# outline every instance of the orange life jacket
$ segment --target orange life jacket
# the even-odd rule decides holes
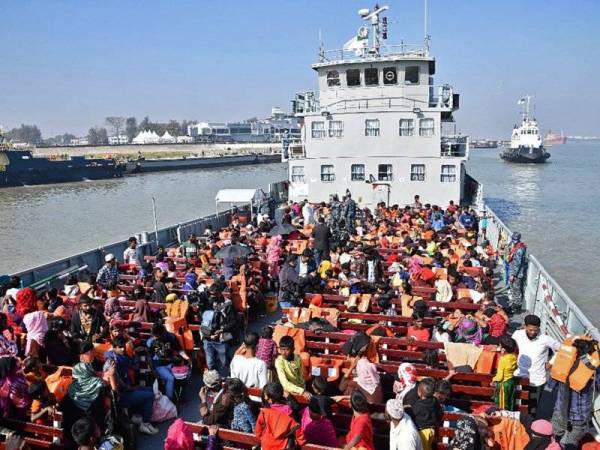
[[[585,388],[600,366],[600,352],[597,346],[591,355],[587,355],[577,358],[577,351],[573,344],[577,339],[591,340],[591,338],[586,336],[575,336],[566,338],[556,355],[555,361],[550,372],[552,378],[558,381],[565,382],[568,380],[570,388],[578,392]]]

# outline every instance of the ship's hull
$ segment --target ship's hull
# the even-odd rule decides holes
[[[556,136],[558,137],[546,138],[543,142],[547,145],[561,145],[565,144],[567,140],[567,136]]]
[[[503,160],[514,163],[544,163],[550,158],[550,154],[542,147],[524,147],[523,146],[516,148],[505,148],[500,155]]]
[[[233,156],[190,158],[164,159],[142,159],[135,161],[127,162],[126,169],[127,174],[163,171],[183,170],[215,167],[245,165],[281,162],[281,155],[273,154],[275,155],[245,155]]]
[[[77,157],[67,160],[52,160],[45,158],[34,158],[29,151],[7,151],[0,154],[0,187],[12,187],[30,185],[37,185],[117,178],[122,176],[124,167],[111,159],[86,159],[82,157]]]

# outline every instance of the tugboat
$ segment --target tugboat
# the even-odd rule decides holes
[[[531,96],[527,95],[519,100],[518,104],[523,106],[523,119],[520,127],[515,125],[512,133],[510,145],[503,150],[500,157],[506,161],[516,163],[544,163],[550,156],[543,146],[542,139],[537,122],[534,118],[530,118],[530,108]]]

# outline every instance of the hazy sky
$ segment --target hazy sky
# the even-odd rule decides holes
[[[106,115],[148,116],[160,122],[170,119],[230,120],[267,116],[272,105],[288,108],[295,91],[314,89],[317,81],[309,65],[315,60],[320,27],[327,48],[340,48],[362,23],[356,13],[359,8],[372,6],[372,1],[340,0],[133,1],[125,0],[1,0],[0,5],[0,123],[7,129],[22,123],[39,125],[45,137],[68,131],[84,135],[91,124],[101,125]],[[456,115],[458,130],[475,136],[508,137],[513,124],[518,120],[517,99],[526,92],[536,96],[536,115],[543,129],[563,130],[567,134],[600,134],[600,0],[430,0],[431,49],[437,60],[436,84],[451,83],[461,94],[461,109]],[[389,43],[423,41],[423,0],[393,0],[389,4]]]

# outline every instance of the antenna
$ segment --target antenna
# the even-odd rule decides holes
[[[358,12],[361,17],[366,21],[370,20],[373,31],[373,47],[375,54],[379,54],[380,42],[380,14],[389,9],[388,5],[380,7],[376,4],[373,10],[369,12],[369,9],[362,9]],[[386,38],[387,36],[387,28],[386,30]]]
[[[430,37],[428,33],[428,0],[424,0],[424,42],[425,48],[427,55],[429,52],[429,45]]]
[[[324,43],[322,37],[322,29],[320,28],[318,29],[319,49],[319,58],[321,62],[324,60],[325,56],[325,50]]]

